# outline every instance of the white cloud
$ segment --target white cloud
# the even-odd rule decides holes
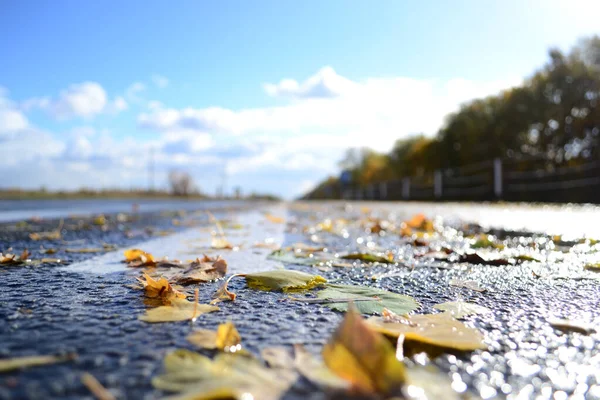
[[[125,94],[128,100],[132,102],[138,102],[142,101],[140,94],[146,90],[146,85],[141,82],[135,82],[132,84],[126,89]]]
[[[277,96],[297,98],[327,98],[336,97],[349,92],[355,88],[356,84],[350,80],[339,75],[335,71],[332,67],[327,66],[320,69],[317,73],[300,83],[293,79],[283,79],[277,84],[272,84],[268,83],[263,85],[265,91],[271,96]]]
[[[71,119],[77,117],[88,119],[105,112],[116,114],[127,109],[128,105],[123,97],[116,97],[113,101],[109,101],[107,94],[103,87],[99,84],[95,82],[84,82],[82,83],[70,85],[67,89],[62,90],[56,98],[48,97],[38,97],[25,100],[21,105],[21,109],[27,111],[34,109],[41,109],[45,111],[50,115],[59,120]]]
[[[48,107],[52,115],[60,119],[64,119],[72,117],[91,117],[102,112],[107,104],[107,96],[105,91],[100,84],[93,82],[85,82],[78,84],[74,84],[62,91],[57,99],[49,102]]]
[[[169,85],[169,81],[168,78],[158,74],[154,74],[151,79],[152,79],[152,82],[159,88],[165,88]]]
[[[128,109],[128,104],[124,98],[118,95],[110,105],[109,110],[109,112],[116,114],[117,114]]]
[[[0,87],[0,136],[11,135],[15,135],[29,127],[29,123],[26,117],[16,106],[12,101],[8,99],[8,91],[2,87]]]

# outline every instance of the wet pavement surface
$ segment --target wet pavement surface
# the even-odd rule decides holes
[[[302,343],[316,355],[344,316],[322,305],[288,301],[283,293],[255,291],[247,288],[244,279],[233,279],[228,288],[238,296],[235,302],[220,303],[220,311],[200,316],[192,328],[189,322],[149,324],[136,319],[144,312],[143,292],[129,288],[140,272],[121,264],[123,248],[135,246],[161,257],[191,259],[202,254],[221,255],[229,263],[229,274],[273,269],[281,267],[322,275],[330,281],[371,286],[411,296],[422,305],[416,313],[432,313],[434,304],[460,299],[488,307],[492,313],[466,317],[466,324],[483,332],[488,349],[466,353],[444,354],[430,361],[452,380],[454,389],[475,398],[509,398],[600,399],[600,333],[585,334],[555,330],[549,323],[550,318],[569,318],[600,326],[599,298],[600,288],[596,273],[584,269],[585,265],[598,262],[599,245],[592,240],[557,238],[541,233],[527,233],[479,227],[463,216],[434,219],[435,230],[425,234],[398,235],[401,223],[411,218],[416,209],[399,204],[314,203],[306,204],[253,204],[243,208],[214,210],[215,218],[229,222],[223,225],[229,241],[240,249],[215,251],[209,248],[213,225],[204,212],[149,214],[136,217],[109,215],[107,224],[94,225],[94,219],[66,219],[62,241],[30,241],[29,232],[53,230],[59,221],[5,224],[0,230],[0,251],[30,249],[31,259],[58,258],[62,263],[0,267],[0,359],[28,355],[77,353],[75,361],[0,374],[0,399],[94,398],[80,382],[81,373],[90,372],[118,398],[153,399],[166,395],[151,387],[151,378],[161,371],[163,355],[174,348],[193,348],[184,338],[195,328],[215,329],[218,324],[230,320],[236,324],[246,348],[257,355],[264,347]],[[284,264],[267,258],[271,250],[252,246],[266,240],[288,247],[300,243],[327,248],[328,253],[363,252],[393,254],[396,264],[370,265],[356,261],[352,267],[318,266]],[[483,256],[509,259],[526,255],[536,260],[495,266],[421,257],[428,251],[448,247],[458,253],[475,251]],[[301,379],[284,398],[326,398],[325,394]],[[493,242],[504,245],[504,249],[471,249],[482,232],[494,234]],[[474,280],[486,291],[480,292],[448,285],[451,279]],[[221,282],[199,285],[200,303],[207,303]],[[66,252],[66,249],[100,247],[107,243],[119,248],[96,254]],[[285,225],[268,221],[264,212],[285,218]],[[443,213],[421,209],[430,218]],[[52,256],[43,253],[50,248],[58,250]]]

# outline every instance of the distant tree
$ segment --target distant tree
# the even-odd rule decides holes
[[[180,171],[172,170],[169,174],[169,183],[171,190],[171,194],[178,196],[187,196],[195,191],[193,180],[189,173]]]

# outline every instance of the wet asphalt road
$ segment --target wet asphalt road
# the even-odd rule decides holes
[[[191,258],[204,252],[219,253],[228,261],[231,273],[277,268],[278,263],[267,259],[270,250],[253,248],[251,244],[269,238],[284,245],[313,241],[337,251],[361,251],[370,244],[392,251],[401,261],[398,265],[317,270],[311,266],[289,265],[285,267],[323,275],[329,280],[373,286],[412,296],[422,305],[417,313],[433,313],[432,305],[461,298],[490,308],[494,312],[467,318],[467,324],[483,332],[488,349],[465,354],[443,355],[431,361],[455,382],[455,389],[466,387],[471,395],[486,398],[573,398],[600,399],[600,334],[561,333],[548,325],[548,318],[565,317],[600,324],[599,302],[600,286],[594,274],[581,268],[595,253],[575,246],[560,252],[550,247],[546,235],[519,236],[511,232],[497,231],[509,248],[525,251],[524,243],[539,242],[538,256],[542,261],[500,267],[430,261],[414,258],[419,249],[396,235],[373,235],[349,225],[346,234],[329,234],[314,227],[326,218],[365,219],[365,215],[358,205],[349,207],[338,203],[304,205],[251,205],[244,210],[215,210],[215,217],[232,221],[242,229],[225,230],[231,242],[240,245],[240,251],[216,252],[208,250],[211,225],[205,215],[146,214],[133,221],[119,222],[113,214],[104,230],[88,221],[66,220],[64,242],[30,242],[28,231],[50,229],[57,224],[56,220],[26,227],[3,226],[0,236],[0,249],[32,250],[32,258],[53,257],[67,260],[60,265],[0,267],[0,322],[0,358],[42,354],[77,353],[76,361],[0,374],[0,399],[93,398],[80,382],[82,372],[92,372],[117,398],[152,399],[165,395],[151,387],[150,378],[161,370],[161,362],[166,352],[177,347],[192,348],[184,338],[192,329],[189,323],[147,324],[136,319],[145,309],[142,292],[128,288],[140,271],[131,271],[119,263],[122,250],[101,255],[63,252],[66,247],[96,247],[106,242],[122,248],[135,245],[158,256]],[[222,303],[221,311],[201,316],[193,327],[213,329],[221,322],[232,320],[240,331],[246,348],[255,353],[268,346],[301,343],[317,355],[343,316],[320,305],[283,301],[284,294],[252,291],[241,279],[232,281],[229,288],[239,296],[234,303]],[[400,222],[414,211],[398,204],[370,205],[372,216]],[[303,380],[293,387],[285,398],[324,398],[324,394]],[[477,280],[487,291],[482,293],[447,285],[452,278]],[[449,228],[436,244],[460,248],[466,243]],[[288,225],[268,223],[260,212],[265,210],[286,218]],[[201,285],[200,302],[207,302],[219,283]],[[51,256],[41,254],[39,245],[60,249]]]

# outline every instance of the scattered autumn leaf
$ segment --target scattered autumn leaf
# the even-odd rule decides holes
[[[499,258],[488,259],[483,257],[476,253],[468,253],[460,255],[458,262],[464,262],[472,264],[478,264],[496,266],[501,266],[510,264],[508,260]]]
[[[391,253],[386,256],[380,256],[368,253],[354,253],[350,254],[344,255],[339,258],[350,260],[358,260],[371,263],[386,263],[384,264],[394,263],[393,253]]]
[[[550,325],[556,329],[560,330],[565,331],[575,332],[583,334],[588,334],[596,332],[596,329],[591,325],[584,322],[580,321],[565,319],[550,319],[548,321]]]
[[[378,332],[369,328],[354,307],[350,307],[344,319],[328,342],[324,347],[322,352],[324,361],[331,371],[340,377],[350,382],[353,388],[365,394],[378,393],[386,395],[391,395],[399,392],[405,380],[404,365],[396,357],[395,350],[391,343]]]
[[[474,249],[489,248],[500,250],[502,250],[506,247],[501,243],[497,243],[492,235],[481,234],[475,238],[476,242],[470,247]]]
[[[361,300],[355,302],[354,306],[362,313],[367,314],[378,314],[382,313],[383,309],[387,308],[397,313],[402,314],[408,313],[418,308],[419,304],[411,297],[379,289],[362,286],[331,284],[324,289],[317,292],[317,297],[321,299],[326,299],[332,301],[324,304],[327,306],[338,311],[344,311],[348,310],[348,300]],[[337,298],[341,302],[334,302]],[[369,297],[373,300],[368,301]]]
[[[285,222],[285,219],[281,217],[276,216],[266,212],[265,217],[269,222],[274,223],[281,224]]]
[[[294,352],[295,356],[294,360],[294,364],[297,370],[307,379],[318,386],[323,388],[337,390],[345,390],[350,387],[350,383],[335,374],[325,365],[323,361],[317,359],[300,344],[296,344],[294,347]]]
[[[144,279],[137,278],[142,285],[145,291],[145,295],[150,298],[160,298],[165,305],[169,305],[174,298],[185,299],[186,295],[174,289],[165,277],[161,277],[158,281],[154,279],[144,271],[143,276]]]
[[[219,325],[216,331],[201,329],[193,332],[186,338],[189,342],[200,348],[211,349],[218,349],[225,352],[230,352],[232,353],[241,351],[241,337],[235,326],[232,322],[228,322]]]
[[[170,305],[160,306],[152,309],[146,310],[146,313],[138,318],[143,321],[152,323],[163,322],[170,322],[190,320],[194,319],[203,314],[219,310],[219,308],[215,306],[206,304],[200,304],[182,299],[176,298],[171,298]]]
[[[257,359],[229,353],[220,353],[212,360],[199,354],[187,350],[179,349],[166,355],[164,362],[165,373],[152,379],[152,383],[155,388],[181,394],[177,399],[193,399],[197,400],[220,399],[233,399],[242,400],[247,398],[270,400],[277,400],[287,391],[296,379],[296,374],[290,374],[288,370],[279,370],[266,367]]]
[[[223,258],[211,259],[206,256],[202,259],[197,259],[191,263],[185,271],[174,278],[177,283],[181,285],[185,285],[194,284],[212,281],[224,277],[227,271],[227,263]]]
[[[584,269],[595,272],[600,272],[600,263],[596,263],[594,264],[586,264],[584,267]]]
[[[103,252],[106,250],[103,248],[80,248],[76,249],[72,248],[68,248],[64,250],[66,251],[64,252],[71,253],[96,253]]]
[[[233,278],[240,275],[234,275],[230,276],[218,290],[217,290],[213,296],[213,300],[211,300],[210,304],[216,304],[222,301],[235,301],[237,295],[234,293],[229,291],[228,288],[229,281]]]
[[[486,290],[485,288],[481,287],[477,281],[473,280],[465,280],[453,278],[449,281],[449,285],[452,286],[463,288],[465,288],[479,292],[485,292]]]
[[[7,372],[20,369],[51,364],[69,361],[73,360],[76,356],[72,354],[68,355],[62,356],[32,356],[18,357],[6,359],[0,359],[0,372]]]
[[[37,241],[42,240],[58,240],[62,239],[62,229],[64,224],[64,220],[60,219],[59,225],[56,230],[44,232],[31,233],[29,236],[31,240]]]
[[[466,316],[477,314],[481,314],[490,313],[491,310],[483,306],[471,303],[460,301],[455,301],[451,302],[447,302],[435,305],[432,307],[434,308],[448,313],[455,318],[460,319]]]
[[[274,270],[241,275],[244,276],[249,287],[258,290],[292,292],[298,292],[307,290],[323,285],[327,282],[326,279],[318,275],[313,275],[298,271],[290,270]]]
[[[216,249],[225,250],[229,250],[233,249],[233,246],[226,238],[222,237],[213,236],[211,240],[211,248]]]
[[[132,267],[155,266],[156,262],[153,255],[142,250],[138,249],[130,249],[124,251],[125,262],[127,262],[128,266]]]
[[[450,316],[445,313],[437,314],[427,314],[407,316],[401,316],[388,312],[382,317],[371,317],[366,322],[368,326],[386,335],[397,338],[400,336],[404,336],[404,346],[428,345],[457,350],[462,351],[469,351],[486,348],[484,343],[482,334],[475,329],[468,327],[463,323]]]
[[[112,393],[105,388],[94,376],[87,372],[81,375],[81,382],[87,387],[97,400],[116,400],[116,397],[112,395]]]

